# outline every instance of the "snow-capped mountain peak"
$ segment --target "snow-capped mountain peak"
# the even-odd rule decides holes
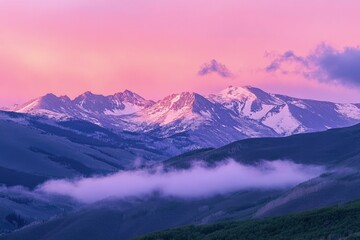
[[[94,94],[90,92],[86,92],[73,100],[73,103],[83,110],[87,112],[101,114],[110,115],[114,115],[116,116],[130,114],[139,111],[144,108],[151,106],[153,103],[153,101],[147,100],[135,93],[128,90],[123,91],[125,92],[119,92],[112,95],[106,96],[102,95]]]
[[[234,99],[238,100],[251,99],[255,99],[256,97],[256,95],[252,93],[249,89],[251,87],[247,86],[243,87],[239,87],[229,86],[216,95],[214,96],[221,98],[225,100],[234,100]]]
[[[58,110],[60,109],[62,104],[65,103],[71,102],[70,98],[68,96],[64,96],[58,97],[55,95],[51,93],[50,93],[41,97],[31,100],[30,101],[20,105],[15,105],[12,110],[15,111],[20,112],[27,113],[41,109],[51,110],[55,108]]]
[[[106,108],[110,107],[110,102],[109,102],[107,97],[100,95],[94,94],[89,91],[88,91],[84,93],[75,98],[73,101],[74,104],[83,110],[87,112],[103,113]]]
[[[208,101],[197,93],[183,92],[179,94],[173,94],[168,96],[154,104],[154,105],[139,112],[137,120],[142,122],[146,122],[150,125],[158,125],[162,126],[171,123],[176,120],[187,119],[193,119],[197,117],[195,112],[196,102],[203,100]]]
[[[157,103],[156,104],[158,108],[160,107],[165,109],[172,110],[176,111],[184,108],[188,108],[190,109],[194,103],[198,94],[189,92],[183,92],[179,94],[173,94],[165,98]]]
[[[147,100],[135,93],[126,89],[125,91],[116,93],[114,95],[110,96],[109,97],[118,102],[126,103],[140,106],[144,107],[148,107],[154,104],[155,103],[151,100]]]
[[[342,119],[346,118],[355,124],[360,118],[360,108],[354,104],[336,104],[328,102],[300,99],[277,94],[270,94],[258,88],[249,86],[243,87],[234,87],[230,86],[222,91],[218,94],[209,96],[213,102],[218,102],[236,114],[246,118],[255,120],[271,128],[280,135],[287,135],[310,131],[316,131],[321,124],[323,130],[331,126],[341,127]]]

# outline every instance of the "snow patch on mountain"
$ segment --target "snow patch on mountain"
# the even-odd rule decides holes
[[[278,133],[282,135],[287,135],[290,133],[300,133],[305,131],[306,130],[302,127],[300,122],[295,119],[292,115],[289,110],[289,107],[286,105],[284,105],[279,107],[274,111],[272,111],[267,114],[262,122],[267,126],[273,129]]]
[[[129,103],[123,103],[124,107],[123,109],[106,109],[104,112],[105,115],[109,115],[118,116],[130,114],[137,112],[143,109],[143,108],[144,107]]]
[[[356,119],[356,120],[360,120],[360,108],[353,104],[336,104],[336,111],[345,116],[349,118]]]

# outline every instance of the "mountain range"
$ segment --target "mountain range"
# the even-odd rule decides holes
[[[87,92],[71,100],[68,96],[62,96],[58,97],[53,94],[48,94],[23,104],[10,107],[8,111],[44,116],[57,120],[81,119],[98,125],[116,132],[132,132],[146,134],[162,139],[168,139],[175,147],[171,153],[175,154],[205,147],[218,147],[234,141],[250,137],[273,137],[286,136],[298,133],[321,131],[332,128],[349,126],[360,122],[360,104],[350,104],[301,99],[278,94],[268,93],[258,88],[248,86],[244,87],[236,87],[230,86],[216,94],[211,94],[207,96],[203,96],[197,93],[186,92],[170,95],[158,101],[147,100],[135,93],[128,90],[107,96],[99,95]]]

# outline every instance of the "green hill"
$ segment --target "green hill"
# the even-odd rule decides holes
[[[209,225],[195,226],[188,226],[180,228],[167,230],[154,233],[138,238],[138,240],[194,240],[198,239],[205,240],[233,240],[235,239],[244,240],[248,239],[265,240],[269,239],[274,240],[297,239],[301,240],[312,239],[350,240],[360,239],[360,200],[342,205],[306,212],[299,214],[295,214],[279,217],[260,220],[239,221],[233,222],[227,222]]]

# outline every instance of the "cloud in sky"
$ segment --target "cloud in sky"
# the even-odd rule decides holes
[[[209,168],[202,165],[194,165],[191,169],[166,171],[160,170],[151,173],[144,170],[122,171],[109,176],[86,178],[74,180],[52,180],[47,182],[39,187],[38,191],[52,194],[69,196],[81,202],[87,203],[91,203],[103,200],[109,198],[122,198],[146,196],[155,192],[159,192],[163,196],[168,196],[184,198],[192,198],[207,197],[218,194],[223,194],[235,191],[247,189],[273,189],[290,187],[319,175],[323,172],[324,168],[316,166],[307,166],[298,164],[288,161],[281,161],[263,162],[256,166],[244,165],[231,160],[214,168]]]
[[[276,56],[272,61],[266,68],[266,71],[269,72],[273,72],[278,70],[281,69],[283,63],[292,62],[298,63],[298,64],[307,66],[307,60],[302,57],[295,55],[295,53],[294,52],[289,50],[282,54]]]
[[[214,73],[216,73],[220,76],[224,78],[228,78],[233,76],[233,75],[229,69],[223,64],[214,59],[210,61],[210,62],[203,64],[198,72],[198,75],[203,76]]]
[[[298,56],[292,51],[287,51],[284,53],[273,57],[272,62],[264,69],[268,72],[280,72],[284,74],[292,73],[301,74],[307,78],[329,83],[339,83],[348,86],[355,86],[360,87],[360,48],[356,47],[347,47],[341,50],[338,50],[327,44],[320,44],[310,53],[306,56]]]

